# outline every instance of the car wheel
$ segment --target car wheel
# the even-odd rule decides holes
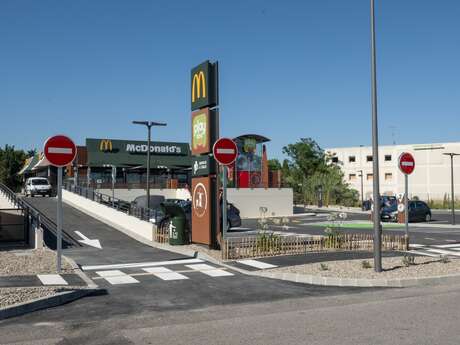
[[[431,220],[431,215],[432,214],[428,213],[425,215],[425,222],[430,222]]]

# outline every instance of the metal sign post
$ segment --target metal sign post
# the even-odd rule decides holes
[[[57,273],[61,273],[62,245],[62,227],[63,221],[62,198],[62,189],[63,167],[68,165],[74,161],[77,151],[75,144],[70,138],[62,135],[58,135],[48,139],[45,143],[44,148],[44,153],[46,158],[53,166],[57,167],[57,209],[56,236],[57,244],[56,242],[57,260],[56,267]]]
[[[57,243],[56,247],[57,253],[57,273],[61,273],[62,246],[62,224],[63,220],[62,199],[62,167],[58,167],[57,172],[58,176],[57,177],[57,199],[58,197],[57,204],[57,230],[56,228],[57,236]]]
[[[227,166],[231,164],[236,160],[238,153],[238,148],[236,144],[233,140],[226,138],[221,138],[216,141],[213,147],[213,153],[214,157],[218,163],[222,165],[223,169],[222,186],[222,238],[226,239],[228,229],[227,210],[227,183],[228,173]]]
[[[406,250],[409,250],[409,206],[408,183],[408,175],[412,174],[415,168],[415,160],[411,153],[403,152],[400,156],[398,160],[398,166],[400,170],[405,176],[405,190],[404,201],[405,207],[404,213],[405,217],[405,228],[406,246]]]
[[[407,240],[406,245],[406,250],[409,250],[409,207],[408,184],[408,174],[405,174],[405,200],[404,198],[405,206],[405,235]]]
[[[227,228],[228,223],[227,218],[227,167],[225,164],[223,167],[223,174],[222,185],[223,189],[222,194],[222,217],[223,235],[223,239],[225,240],[227,236],[228,226]]]
[[[112,165],[112,207],[115,207],[115,192],[116,174],[116,166],[114,165]]]

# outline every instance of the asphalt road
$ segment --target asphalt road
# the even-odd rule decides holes
[[[231,304],[198,305],[192,309],[159,309],[154,306],[137,305],[123,300],[104,300],[106,314],[101,314],[101,297],[88,298],[65,306],[31,314],[27,316],[0,322],[1,344],[98,344],[127,345],[131,344],[220,345],[244,344],[251,345],[307,344],[312,345],[367,345],[372,344],[387,345],[450,345],[457,345],[460,332],[458,325],[460,313],[460,286],[441,286],[428,288],[390,289],[373,290],[358,294],[329,296],[311,295],[265,301],[261,299],[255,302],[243,301]],[[123,313],[116,312],[121,304],[125,307]]]
[[[410,223],[410,233],[411,243],[431,245],[441,245],[460,242],[460,225],[455,228],[444,228],[436,227],[436,225],[448,224],[446,219],[450,219],[448,212],[437,211],[433,211],[433,220],[430,224],[434,227],[426,227],[427,223]],[[269,230],[284,233],[304,234],[315,235],[324,235],[325,226],[317,223],[332,223],[327,220],[327,215],[331,212],[323,211],[310,211],[308,214],[303,216],[297,215],[293,217],[288,217],[289,221],[286,226],[276,225],[269,221]],[[231,229],[228,236],[243,236],[249,234],[254,234],[259,227],[257,219],[244,219],[241,228]],[[395,234],[404,235],[404,227],[393,228],[394,223],[384,224],[383,234]],[[348,212],[346,221],[369,221],[369,214],[354,213]],[[339,230],[346,232],[355,233],[372,232],[371,228],[365,229],[361,228],[343,227]]]

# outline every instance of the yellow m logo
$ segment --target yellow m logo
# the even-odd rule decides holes
[[[100,151],[111,151],[113,150],[113,146],[111,140],[105,139],[103,140],[101,140],[99,148],[100,148]]]
[[[192,102],[194,102],[199,98],[205,98],[206,96],[206,82],[203,70],[198,72],[193,75],[192,86]]]

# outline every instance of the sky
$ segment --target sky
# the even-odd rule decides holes
[[[78,144],[84,144],[86,137],[143,140],[146,136],[146,129],[131,124],[132,120],[166,121],[168,126],[153,129],[153,139],[165,141],[190,141],[190,69],[205,60],[219,61],[221,136],[233,137],[246,133],[263,134],[272,140],[268,145],[269,158],[282,158],[282,147],[303,137],[312,137],[324,148],[331,147],[369,145],[371,141],[370,46],[369,0],[238,1],[110,0],[0,0],[0,145],[10,144],[22,149],[41,148],[46,138],[55,134],[67,134]],[[460,141],[460,2],[456,0],[376,0],[376,13],[379,137],[381,144],[399,144]]]

